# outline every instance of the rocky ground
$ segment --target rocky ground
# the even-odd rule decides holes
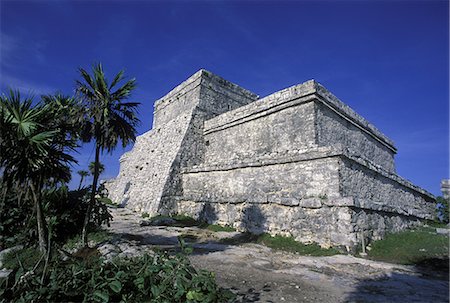
[[[111,209],[114,218],[108,230],[114,234],[113,240],[100,246],[99,250],[107,256],[120,255],[132,256],[146,251],[150,251],[156,247],[169,250],[176,250],[178,246],[178,236],[183,235],[195,249],[190,258],[193,264],[197,267],[215,272],[219,285],[230,289],[237,294],[237,302],[414,302],[449,302],[449,286],[448,277],[436,275],[432,272],[420,271],[414,267],[372,261],[345,255],[338,255],[326,257],[314,257],[304,256],[272,250],[264,246],[251,243],[242,243],[238,245],[223,244],[220,239],[240,237],[238,232],[214,232],[196,227],[142,226],[140,216],[126,209]]]

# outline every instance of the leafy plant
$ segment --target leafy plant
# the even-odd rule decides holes
[[[15,245],[27,243],[31,239],[36,239],[34,229],[29,227],[35,225],[32,214],[32,204],[24,195],[21,195],[14,189],[6,191],[4,187],[0,187],[1,190],[4,194],[0,200],[0,249],[10,247]],[[2,185],[1,180],[0,185]]]
[[[227,302],[233,298],[233,294],[218,287],[215,281],[214,274],[203,270],[196,270],[190,263],[188,258],[183,254],[173,256],[166,253],[156,253],[133,258],[116,258],[109,262],[105,262],[102,258],[95,256],[85,259],[70,259],[69,261],[53,260],[51,264],[51,272],[47,280],[42,281],[41,277],[42,269],[42,264],[33,264],[21,262],[16,262],[13,269],[15,274],[7,281],[9,288],[6,288],[6,283],[1,286],[0,295],[3,291],[3,299],[27,302],[45,301],[96,302],[208,302]],[[16,256],[17,261],[21,259],[23,256]]]
[[[33,102],[32,98],[22,99],[20,93],[11,90],[9,95],[0,96],[0,169],[3,174],[2,178],[4,187],[7,191],[14,189],[17,193],[21,189],[23,195],[31,197],[34,207],[40,249],[43,253],[48,249],[47,226],[41,200],[42,189],[60,182],[66,182],[70,180],[70,170],[68,165],[77,161],[67,153],[76,147],[75,132],[73,126],[71,129],[67,114],[61,107],[67,100],[63,101],[61,96],[54,97],[54,102]],[[55,101],[61,101],[61,103],[56,105]]]

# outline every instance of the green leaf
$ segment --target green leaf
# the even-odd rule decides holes
[[[144,288],[145,284],[145,280],[144,277],[141,276],[139,277],[134,280],[134,284],[136,285],[139,290],[145,289]]]
[[[186,297],[188,300],[197,301],[202,301],[204,297],[204,294],[200,292],[192,290],[191,290],[187,293]]]
[[[97,290],[93,292],[94,299],[98,302],[109,302],[109,293],[100,291],[101,290]]]
[[[159,296],[161,293],[160,289],[155,285],[152,285],[151,287],[151,291],[154,297],[159,297]]]
[[[15,282],[17,283],[21,276],[23,275],[24,271],[22,268],[19,268],[16,273],[15,276]]]
[[[122,289],[122,285],[121,282],[120,282],[116,280],[115,280],[111,282],[110,281],[109,286],[114,292],[119,293],[120,293],[121,289]]]

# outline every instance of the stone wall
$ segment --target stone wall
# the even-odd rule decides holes
[[[183,170],[183,200],[178,203],[175,212],[185,214],[210,223],[229,225],[241,230],[256,233],[268,232],[272,234],[291,235],[301,242],[316,242],[323,246],[342,246],[352,251],[360,242],[363,234],[367,241],[381,238],[388,232],[394,232],[417,224],[424,219],[432,219],[434,212],[433,198],[426,192],[399,177],[352,156],[347,150],[339,145],[331,147],[321,147],[305,152],[251,161],[234,162],[229,164],[205,165]]]

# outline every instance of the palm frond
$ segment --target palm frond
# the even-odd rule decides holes
[[[122,69],[115,77],[111,83],[109,87],[109,91],[110,90],[119,82],[123,79],[124,72]]]

